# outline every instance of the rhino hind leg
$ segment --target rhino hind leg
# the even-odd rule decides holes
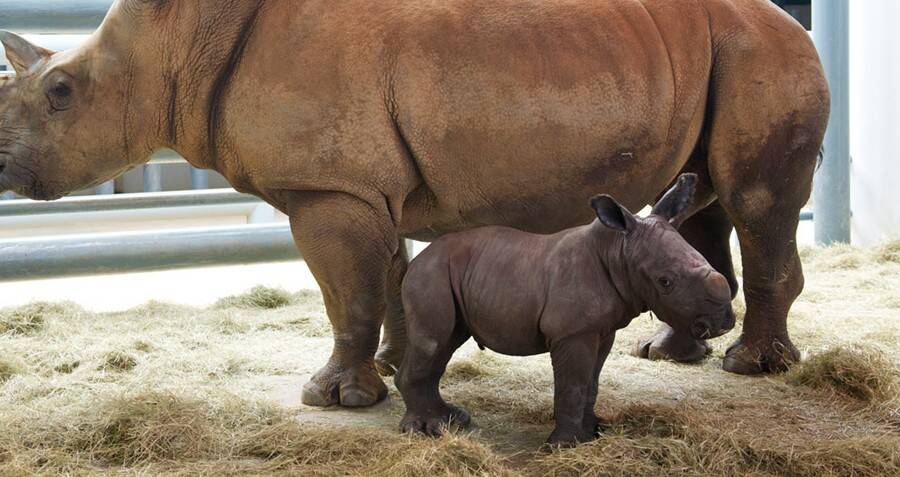
[[[464,428],[471,422],[467,411],[444,402],[439,390],[439,382],[453,353],[470,337],[468,329],[462,321],[457,318],[450,285],[445,282],[430,280],[414,280],[404,288],[404,302],[406,303],[409,341],[402,364],[395,377],[395,383],[402,396],[407,409],[400,425],[401,432],[423,434],[438,438],[446,428]]]
[[[729,218],[719,203],[715,201],[693,215],[682,224],[679,230],[686,240],[703,255],[715,269],[726,277],[731,288],[733,299],[736,295],[739,287],[733,265],[729,241],[733,228]],[[687,333],[679,333],[664,323],[652,336],[639,340],[631,353],[638,357],[654,360],[667,360],[685,363],[692,363],[702,360],[711,353],[711,348],[705,340],[696,340]],[[708,181],[708,177],[703,178]]]
[[[793,302],[803,289],[804,281],[796,240],[800,211],[809,199],[818,156],[827,123],[829,107],[827,84],[818,65],[814,48],[805,32],[784,32],[793,36],[746,44],[731,61],[723,60],[716,76],[712,123],[708,132],[709,169],[716,195],[738,233],[743,265],[743,290],[747,308],[740,337],[727,351],[722,367],[727,371],[742,374],[780,372],[799,359],[799,353],[788,336],[787,318]],[[791,58],[787,61],[773,61],[772,58]]]
[[[383,327],[382,341],[375,356],[375,362],[378,372],[383,376],[393,376],[400,366],[405,352],[407,339],[406,324],[401,296],[402,281],[407,269],[409,258],[407,247],[401,245],[393,259],[386,287],[386,309]]]

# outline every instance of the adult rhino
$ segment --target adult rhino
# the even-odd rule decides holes
[[[442,234],[488,224],[510,225],[532,232],[553,232],[592,220],[588,199],[599,191],[612,194],[633,211],[653,202],[682,171],[699,174],[695,213],[680,231],[737,289],[728,240],[734,226],[741,242],[747,310],[742,333],[723,361],[725,370],[748,374],[780,370],[799,356],[788,336],[785,317],[804,284],[795,241],[799,209],[806,203],[829,111],[829,94],[817,54],[804,29],[767,0],[393,0],[117,0],[101,26],[81,48],[54,54],[7,32],[1,36],[18,76],[0,85],[0,188],[47,201],[101,182],[146,161],[153,151],[166,147],[179,151],[193,166],[220,171],[236,189],[257,195],[289,215],[295,240],[322,289],[336,340],[330,361],[304,386],[303,401],[313,405],[368,406],[387,393],[375,367],[387,371],[401,359],[405,337],[398,289],[408,261],[400,238],[430,240]],[[706,344],[665,329],[641,348],[642,354],[688,360],[701,358]],[[384,322],[386,333],[377,357],[379,326]]]

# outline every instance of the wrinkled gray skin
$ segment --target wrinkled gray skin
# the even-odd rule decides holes
[[[407,319],[409,341],[404,360],[395,380],[407,406],[400,430],[438,435],[446,425],[466,425],[470,418],[464,410],[446,403],[439,394],[438,383],[454,351],[472,336],[482,346],[508,355],[532,355],[550,351],[555,381],[554,414],[557,426],[547,442],[566,446],[589,440],[598,433],[598,419],[594,412],[599,374],[612,345],[615,333],[642,312],[651,309],[675,330],[699,340],[720,336],[735,326],[729,283],[675,229],[689,205],[696,181],[695,175],[682,175],[676,186],[661,199],[648,218],[636,217],[609,196],[596,196],[591,202],[599,220],[552,235],[536,235],[504,227],[486,227],[441,237],[412,262],[401,291]]]

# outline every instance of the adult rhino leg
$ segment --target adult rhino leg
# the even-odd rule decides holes
[[[731,288],[733,298],[737,295],[738,284],[733,265],[729,240],[734,227],[721,205],[716,201],[687,219],[678,230],[690,244],[700,252],[715,269],[726,277]],[[705,340],[696,340],[687,333],[679,333],[664,323],[653,336],[639,341],[633,352],[635,356],[656,360],[662,359],[680,362],[696,362],[702,360],[712,350]]]
[[[805,32],[798,32],[795,37],[748,44],[731,62],[723,58],[721,70],[717,73],[714,111],[709,137],[709,168],[716,194],[737,232],[743,261],[743,288],[747,309],[740,338],[727,351],[723,364],[725,370],[740,374],[753,374],[782,371],[799,359],[799,352],[788,336],[787,316],[794,301],[803,289],[804,281],[796,240],[800,211],[810,197],[813,176],[828,117],[828,90],[812,46]]]
[[[394,255],[386,284],[385,296],[386,300],[386,308],[383,326],[382,342],[375,356],[376,368],[382,376],[392,376],[400,366],[406,349],[407,337],[406,321],[404,317],[404,311],[401,298],[401,285],[407,269],[409,260],[409,252],[405,243],[401,243],[396,254]]]
[[[376,371],[373,358],[378,344],[379,330],[385,311],[385,293],[387,280],[398,241],[388,214],[353,196],[334,192],[306,192],[292,194],[289,204],[292,231],[296,243],[321,289],[334,335],[334,348],[328,363],[304,386],[302,400],[304,404],[316,406],[341,405],[351,407],[369,406],[385,398],[388,390]]]

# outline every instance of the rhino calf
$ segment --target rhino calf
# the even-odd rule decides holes
[[[690,207],[697,177],[685,173],[656,205],[646,219],[634,215],[606,194],[595,197],[591,202],[599,220],[552,235],[532,234],[505,227],[485,227],[442,237],[413,261],[402,285],[402,300],[406,312],[409,344],[395,381],[408,408],[400,431],[439,435],[446,424],[466,425],[470,418],[465,411],[444,402],[437,386],[454,351],[472,336],[482,346],[509,355],[551,354],[555,383],[554,414],[557,425],[548,442],[555,445],[573,445],[596,437],[599,422],[594,412],[599,374],[614,341],[615,332],[645,310],[652,310],[675,330],[702,339],[720,336],[735,326],[729,283],[675,230],[683,212]]]

